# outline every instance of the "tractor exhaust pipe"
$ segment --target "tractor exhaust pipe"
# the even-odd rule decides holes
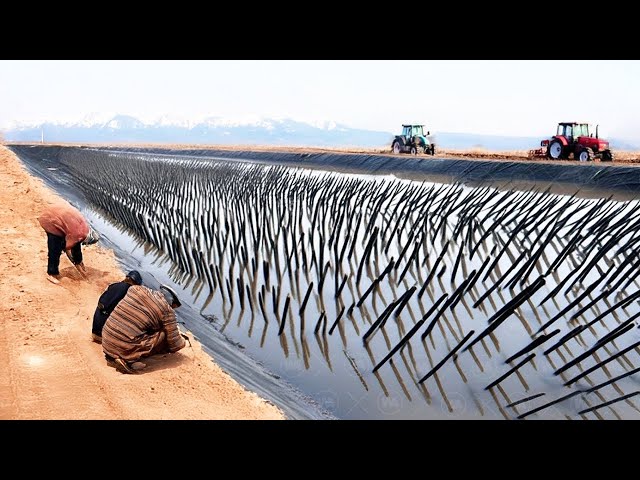
[[[596,139],[599,138],[598,133],[599,124],[597,125],[596,126]]]

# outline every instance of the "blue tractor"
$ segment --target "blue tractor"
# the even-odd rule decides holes
[[[429,130],[424,134],[424,125],[411,125],[403,124],[402,135],[396,135],[392,143],[391,149],[394,154],[405,153],[416,155],[420,153],[435,155],[435,144]]]

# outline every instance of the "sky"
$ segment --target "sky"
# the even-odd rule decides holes
[[[90,115],[102,118],[117,114],[131,115],[148,124],[163,116],[185,120],[216,116],[227,118],[259,117],[292,119],[311,122],[332,121],[354,128],[399,133],[402,123],[424,123],[430,131],[545,137],[554,134],[558,121],[577,121],[600,125],[600,135],[634,141],[640,140],[640,60],[414,60],[24,60],[0,60],[0,129],[7,129],[17,124],[78,122]]]

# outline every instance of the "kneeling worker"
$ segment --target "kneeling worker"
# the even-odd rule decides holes
[[[107,319],[102,330],[102,347],[108,365],[113,367],[122,373],[137,373],[132,364],[143,358],[160,353],[174,353],[185,347],[186,343],[179,330],[174,309],[179,307],[181,303],[175,291],[163,284],[158,291],[141,285],[134,285],[129,287],[125,296],[116,306]]]
[[[135,285],[142,285],[142,278],[140,274],[137,270],[131,270],[122,281],[117,282],[110,284],[105,292],[100,296],[93,318],[92,327],[92,340],[97,343],[102,343],[102,329],[109,315],[126,294],[130,286]]]

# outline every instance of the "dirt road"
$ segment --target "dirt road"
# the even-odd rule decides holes
[[[0,304],[0,419],[284,419],[281,411],[255,394],[247,391],[217,366],[191,336],[191,344],[175,354],[159,356],[149,359],[147,368],[139,375],[124,375],[107,366],[100,346],[90,340],[91,323],[97,300],[108,284],[122,279],[124,275],[111,252],[98,244],[84,248],[88,280],[83,279],[63,254],[61,261],[61,284],[55,285],[46,280],[46,236],[36,219],[43,206],[58,197],[39,180],[29,175],[15,155],[0,145],[0,253],[1,257],[0,282],[2,297]]]

